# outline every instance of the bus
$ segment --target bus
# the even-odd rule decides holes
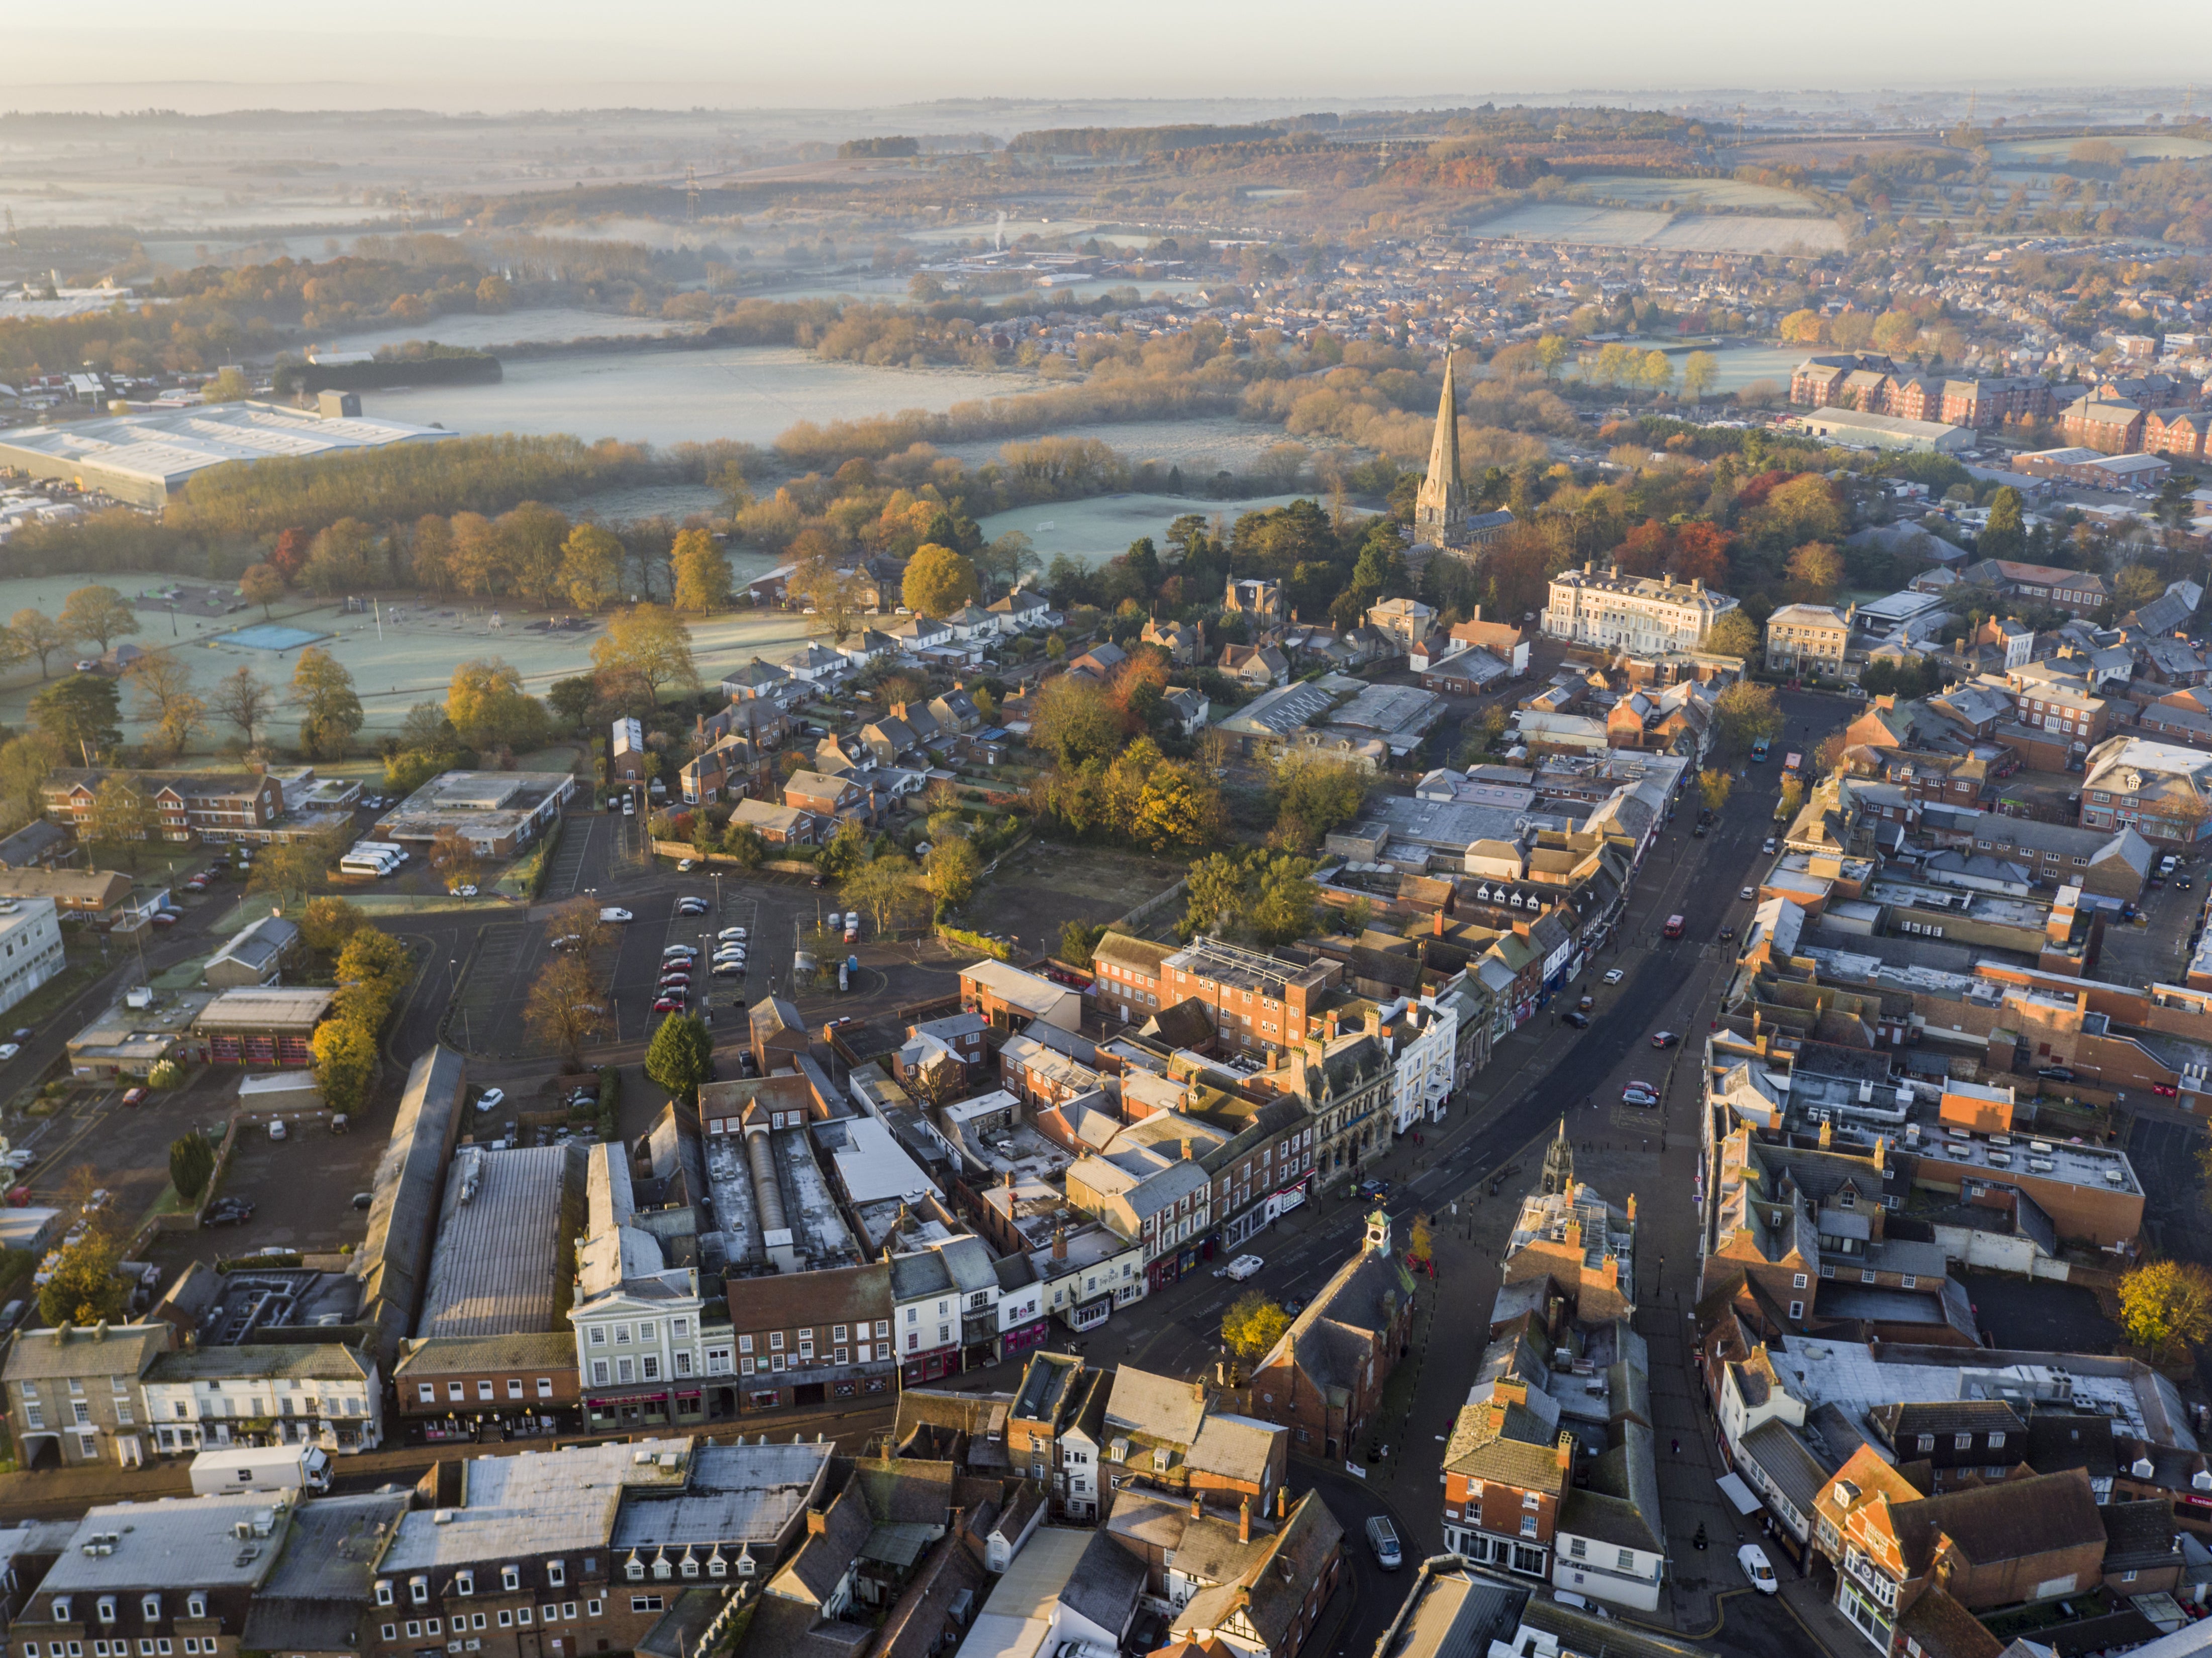
[[[353,849],[357,852],[385,854],[398,864],[410,861],[410,854],[397,843],[379,842],[364,840],[356,843]]]
[[[1764,762],[1768,757],[1770,748],[1769,741],[1762,738],[1755,743],[1752,751],[1751,759],[1754,763]]]
[[[398,867],[397,862],[381,854],[355,851],[347,853],[339,861],[338,869],[342,874],[371,877],[380,878],[387,878],[396,874]]]

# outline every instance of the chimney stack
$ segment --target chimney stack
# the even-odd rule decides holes
[[[1287,1486],[1283,1486],[1277,1489],[1276,1497],[1276,1517],[1279,1522],[1286,1518],[1287,1499]]]
[[[1183,1138],[1181,1142],[1182,1158],[1186,1161],[1192,1160],[1194,1157],[1194,1141],[1188,1138]]]
[[[1240,1504],[1239,1519],[1239,1544],[1249,1544],[1251,1540],[1252,1512],[1250,1497],[1247,1496]]]
[[[1204,1381],[1200,1378],[1193,1380],[1192,1388],[1194,1401],[1202,1406],[1207,1402]]]
[[[1065,1262],[1067,1258],[1066,1240],[1066,1228],[1063,1225],[1056,1225],[1054,1230],[1052,1236],[1052,1258],[1056,1262]]]
[[[1443,911],[1440,908],[1434,914],[1432,920],[1433,936],[1441,938],[1446,935],[1446,920]]]
[[[808,1536],[826,1534],[826,1514],[823,1509],[809,1508],[806,1517]]]
[[[1563,1472],[1571,1469],[1575,1442],[1572,1433],[1562,1433],[1559,1437],[1556,1448],[1557,1465]]]
[[[1190,1515],[1193,1520],[1202,1518],[1202,1503],[1200,1493],[1194,1490],[1190,1500]]]

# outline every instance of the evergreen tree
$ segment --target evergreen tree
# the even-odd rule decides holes
[[[702,1021],[694,1016],[671,1012],[652,1037],[645,1063],[646,1074],[688,1106],[696,1102],[697,1086],[713,1076],[712,1046]]]

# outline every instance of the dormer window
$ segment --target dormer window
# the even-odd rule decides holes
[[[111,1595],[101,1595],[96,1602],[96,1618],[102,1625],[112,1625],[116,1623],[118,1615],[116,1597]]]
[[[511,1564],[501,1567],[501,1587],[504,1591],[513,1592],[520,1588],[520,1575],[519,1566]]]
[[[558,1560],[547,1562],[545,1569],[548,1585],[554,1588],[565,1587],[565,1563]]]
[[[396,1602],[392,1580],[379,1580],[375,1587],[377,1605],[380,1606],[391,1606]]]
[[[193,1619],[204,1619],[207,1615],[205,1594],[196,1592],[187,1596],[187,1617]]]
[[[625,1570],[627,1577],[631,1581],[641,1581],[644,1576],[644,1564],[634,1553],[627,1562]]]
[[[146,1623],[149,1625],[159,1623],[161,1616],[161,1599],[158,1594],[148,1594],[142,1597],[142,1617]]]
[[[52,1622],[64,1624],[72,1621],[72,1602],[68,1596],[58,1596],[51,1603]]]
[[[456,1572],[454,1582],[454,1591],[457,1594],[465,1596],[474,1594],[474,1586],[473,1570],[462,1570]]]
[[[428,1605],[429,1600],[428,1576],[416,1576],[410,1578],[410,1596],[411,1604],[420,1606]]]

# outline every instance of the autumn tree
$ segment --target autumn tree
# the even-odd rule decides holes
[[[272,564],[264,562],[249,566],[240,575],[238,586],[239,595],[248,603],[262,605],[265,621],[272,619],[272,604],[284,594],[287,587],[283,575]]]
[[[670,556],[674,576],[672,605],[678,611],[705,613],[728,609],[732,601],[732,580],[728,559],[708,531],[695,528],[681,531],[675,538]]]
[[[1685,394],[1693,400],[1700,400],[1717,381],[1719,367],[1717,357],[1712,352],[1700,350],[1690,353],[1685,361],[1682,372],[1683,388]]]
[[[1224,1314],[1221,1328],[1223,1341],[1235,1356],[1249,1363],[1255,1363],[1269,1353],[1290,1327],[1291,1316],[1280,1303],[1262,1291],[1253,1289],[1238,1297]]]
[[[1052,753],[1059,766],[1072,769],[1089,760],[1107,760],[1122,749],[1125,735],[1121,724],[1103,689],[1085,679],[1061,674],[1047,680],[1039,692],[1030,738],[1032,746]]]
[[[183,752],[193,735],[205,727],[209,708],[204,701],[193,691],[191,666],[176,652],[155,651],[137,657],[125,671],[124,680],[134,690],[134,717],[157,728],[161,746],[173,755]]]
[[[1286,755],[1275,768],[1269,791],[1276,808],[1278,835],[1284,844],[1303,849],[1319,844],[1322,837],[1357,817],[1372,779],[1358,762],[1313,754],[1294,753]]]
[[[415,962],[410,947],[404,941],[372,926],[355,929],[340,950],[334,969],[338,987],[334,1006],[337,1016],[373,1033],[381,1028],[393,1004],[415,975]]]
[[[331,869],[343,852],[350,835],[343,829],[337,832],[276,843],[258,850],[248,878],[248,891],[274,893],[281,902],[286,896],[302,896],[328,884]]]
[[[108,848],[111,859],[118,852],[127,853],[135,863],[137,847],[157,832],[157,819],[152,803],[125,778],[112,774],[102,780],[94,792],[85,828],[88,839]]]
[[[300,731],[301,747],[310,756],[319,759],[341,759],[350,749],[353,738],[365,721],[365,714],[350,673],[327,652],[312,646],[303,648],[296,662],[287,700],[302,712]]]
[[[543,704],[526,693],[520,671],[500,659],[471,659],[457,665],[449,683],[445,714],[463,743],[479,750],[505,746],[526,749],[537,747],[547,736],[548,719]]]
[[[1830,544],[1815,541],[1804,544],[1790,552],[1787,566],[1790,574],[1808,598],[1825,600],[1840,588],[1845,579],[1844,561],[1840,552]]]
[[[474,843],[451,825],[441,829],[433,842],[428,857],[429,867],[449,892],[478,884],[483,863]]]
[[[788,592],[805,600],[815,612],[814,630],[840,642],[859,629],[863,602],[857,578],[839,573],[826,559],[816,563],[802,563],[788,582]]]
[[[689,629],[671,610],[653,604],[642,604],[613,615],[603,636],[592,646],[591,657],[595,667],[603,672],[635,677],[652,702],[657,704],[665,691],[676,689],[696,691],[702,683],[692,653]]]
[[[613,925],[602,919],[601,906],[594,897],[579,896],[556,906],[549,919],[547,936],[551,938],[574,938],[579,941],[574,948],[586,955],[595,954],[613,940]]]
[[[325,895],[307,901],[298,921],[303,942],[318,955],[334,959],[354,932],[368,922],[365,912],[340,896]]]
[[[9,624],[9,637],[26,656],[36,656],[40,662],[42,680],[48,676],[50,658],[54,653],[69,648],[74,636],[56,621],[36,610],[26,608],[15,613]]]
[[[625,552],[623,544],[613,533],[595,524],[577,524],[562,544],[561,579],[571,604],[580,610],[593,613],[616,600],[622,593]]]
[[[118,1274],[119,1248],[103,1230],[95,1230],[64,1250],[37,1295],[40,1321],[48,1329],[66,1324],[82,1328],[120,1321],[127,1306],[128,1289]]]
[[[889,932],[895,919],[911,904],[923,884],[911,860],[901,855],[892,854],[875,859],[854,870],[841,884],[840,892],[843,900],[868,914],[878,934]]]
[[[939,914],[958,907],[971,896],[981,872],[981,858],[971,841],[956,835],[933,843],[924,862],[921,882],[935,901]]]
[[[955,550],[933,542],[919,546],[905,569],[902,594],[906,607],[921,615],[939,618],[951,615],[980,598],[978,577],[974,562]]]
[[[357,519],[345,516],[316,534],[299,577],[302,584],[326,599],[373,584],[380,538],[371,526]]]
[[[2142,1262],[2123,1277],[2118,1289],[2122,1326],[2130,1341],[2164,1360],[2202,1345],[2212,1333],[2212,1272],[2193,1262],[2166,1258]]]
[[[1723,768],[1708,768],[1699,771],[1698,781],[1705,805],[1707,810],[1717,815],[1723,810],[1732,793],[1733,774]]]
[[[130,602],[115,588],[100,584],[73,590],[65,598],[58,622],[67,636],[96,643],[104,654],[114,639],[139,632],[137,615]]]
[[[523,1015],[526,1025],[538,1041],[557,1049],[571,1066],[578,1061],[582,1046],[597,1036],[604,1023],[605,1009],[589,964],[580,951],[556,954],[538,974],[526,998]]]
[[[1811,762],[1814,769],[1823,775],[1831,774],[1842,768],[1849,745],[1843,732],[1832,732],[1824,738],[1814,750]]]
[[[2130,563],[2119,569],[2112,579],[2111,607],[2114,617],[2123,617],[2163,595],[2166,583],[2156,570],[2138,563]]]
[[[326,1107],[334,1113],[357,1114],[365,1107],[377,1069],[378,1055],[375,1035],[349,1020],[332,1017],[317,1027],[310,1041],[311,1066]]]

